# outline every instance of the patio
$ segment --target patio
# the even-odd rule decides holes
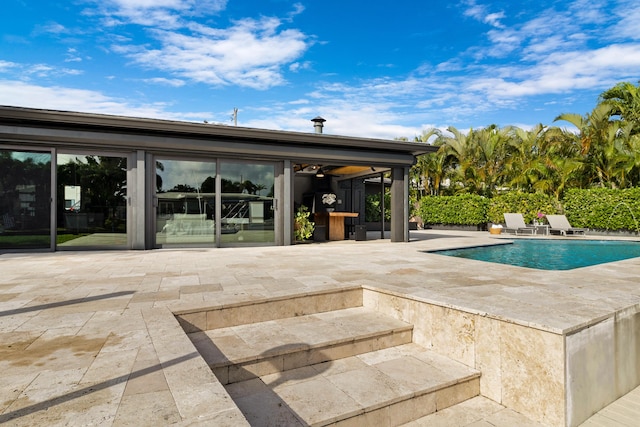
[[[430,416],[435,418],[414,421],[412,425],[433,425],[446,419],[446,425],[466,425],[484,420],[495,425],[509,426],[526,419],[532,425],[580,425],[592,415],[588,407],[608,405],[613,393],[622,396],[640,383],[638,317],[640,294],[637,285],[640,258],[570,271],[541,271],[501,265],[488,268],[486,263],[430,254],[423,251],[495,242],[488,232],[426,230],[411,232],[412,242],[392,245],[388,240],[348,241],[278,247],[136,251],[66,252],[0,255],[0,339],[3,375],[0,384],[2,407],[0,422],[10,425],[247,425],[244,417],[180,327],[173,314],[260,300],[356,287],[370,291],[364,303],[401,320],[415,317],[419,307],[429,307],[430,319],[414,319],[414,341],[481,371],[480,390],[482,396]],[[611,421],[611,425],[622,425],[612,405],[585,422]],[[637,390],[619,400],[639,399]]]

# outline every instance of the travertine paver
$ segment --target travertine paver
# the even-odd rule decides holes
[[[188,334],[210,366],[218,366],[229,362],[238,363],[254,361],[259,358],[292,353],[319,347],[327,347],[345,342],[350,342],[357,338],[361,340],[368,338],[372,340],[379,336],[398,331],[411,331],[411,325],[373,311],[365,306],[335,311],[242,325],[215,329]]]
[[[423,251],[494,242],[489,233],[429,230],[411,233],[415,240],[407,244],[384,241],[349,241],[297,246],[220,249],[171,249],[148,251],[99,251],[16,254],[0,254],[0,372],[0,424],[12,426],[57,425],[164,425],[175,421],[184,425],[247,425],[224,390],[220,391],[205,364],[185,337],[169,311],[197,306],[227,304],[250,298],[263,298],[290,292],[364,285],[409,293],[420,298],[558,330],[640,302],[640,290],[637,285],[640,260],[635,259],[565,272],[548,272],[505,266],[487,267],[486,263],[428,254]],[[156,402],[163,402],[161,411]]]
[[[239,383],[228,385],[227,388],[247,417],[256,425],[268,425],[273,413],[281,414],[287,407],[298,420],[310,425],[325,425],[351,417],[355,417],[385,409],[381,416],[387,416],[391,406],[397,412],[401,406],[404,419],[412,419],[436,410],[439,390],[477,380],[477,372],[457,362],[436,356],[440,363],[433,363],[435,359],[429,356],[429,351],[415,344],[405,344],[395,347],[272,374],[261,376],[261,382],[253,379]],[[255,409],[256,402],[255,393],[266,397],[261,405],[261,412]],[[478,393],[478,382],[468,387],[474,396]],[[366,419],[359,418],[354,425],[366,425]],[[423,405],[424,400],[430,400],[433,405]],[[427,396],[428,392],[437,394],[433,397]]]
[[[401,427],[445,427],[458,426],[481,427],[509,426],[528,427],[544,427],[511,410],[507,409],[500,405],[486,398],[480,396],[468,400],[457,405],[437,412],[418,419],[405,424]]]

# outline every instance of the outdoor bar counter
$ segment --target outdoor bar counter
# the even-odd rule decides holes
[[[345,227],[344,220],[348,217],[358,217],[359,213],[347,212],[337,212],[323,212],[315,213],[314,220],[317,225],[326,227],[326,239],[332,241],[341,240],[345,240]]]

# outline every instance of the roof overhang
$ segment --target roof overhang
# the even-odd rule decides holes
[[[415,156],[435,151],[437,147],[422,143],[340,136],[324,134],[280,131],[199,123],[62,111],[46,110],[5,106],[0,106],[0,139],[7,141],[26,142],[37,144],[57,144],[69,147],[77,146],[116,149],[146,149],[169,153],[176,152],[210,153],[235,155],[242,154],[253,157],[317,161],[320,159],[346,165],[388,165],[413,164]]]

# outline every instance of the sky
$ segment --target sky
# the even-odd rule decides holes
[[[553,120],[562,113],[586,114],[594,108],[601,92],[624,80],[637,84],[640,79],[640,3],[636,0],[456,0],[444,1],[422,0],[302,0],[4,0],[0,20],[0,105],[234,125],[248,127],[313,133],[312,117],[326,118],[324,133],[382,139],[414,138],[426,130],[452,126],[462,131],[494,125],[530,128],[537,124],[570,126]]]

